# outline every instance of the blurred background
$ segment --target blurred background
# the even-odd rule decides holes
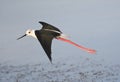
[[[36,39],[30,37],[26,37],[20,40],[15,40],[19,37],[24,34],[27,29],[41,29],[42,26],[37,22],[39,21],[43,21],[53,25],[60,29],[64,33],[68,35],[71,40],[77,43],[86,47],[91,48],[97,50],[97,54],[95,55],[91,55],[71,45],[57,40],[53,40],[52,47],[52,52],[53,62],[67,62],[72,63],[76,61],[81,63],[81,58],[85,58],[101,62],[108,64],[119,64],[120,60],[120,51],[119,53],[120,45],[120,1],[118,0],[18,0],[0,0],[0,63],[13,64],[13,65],[26,64],[46,63],[50,63],[44,51],[39,43]]]

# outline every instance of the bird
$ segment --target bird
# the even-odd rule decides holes
[[[26,36],[31,36],[37,39],[38,39],[38,40],[40,43],[45,52],[51,63],[52,63],[51,50],[52,40],[55,39],[63,41],[71,44],[89,53],[94,54],[96,53],[96,50],[84,47],[84,46],[79,45],[72,41],[68,39],[68,37],[64,34],[63,34],[61,30],[54,26],[45,22],[41,21],[38,22],[42,25],[42,28],[39,30],[28,29],[24,35],[16,39],[18,40]]]

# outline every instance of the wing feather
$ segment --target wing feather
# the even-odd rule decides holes
[[[54,26],[49,24],[45,22],[40,22],[42,21],[38,22],[43,25],[42,29],[47,29],[59,31],[61,33],[62,33],[59,29]]]
[[[43,34],[39,34],[39,32],[36,32],[36,35],[39,41],[42,46],[42,47],[47,55],[50,61],[52,62],[51,53],[51,48],[53,36],[51,35]]]

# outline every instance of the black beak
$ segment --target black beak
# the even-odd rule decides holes
[[[22,36],[16,39],[18,40],[26,36],[26,34]]]

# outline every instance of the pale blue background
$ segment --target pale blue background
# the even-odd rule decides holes
[[[17,38],[25,33],[26,30],[30,28],[33,29],[41,29],[41,25],[37,22],[40,21],[44,21],[49,23],[57,27],[70,37],[71,40],[87,47],[92,48],[97,50],[97,54],[95,55],[90,55],[87,53],[82,51],[75,47],[60,41],[54,40],[53,39],[52,52],[53,62],[56,62],[62,60],[66,60],[60,62],[66,62],[72,59],[74,60],[78,60],[80,56],[80,58],[84,57],[98,61],[103,62],[110,64],[119,64],[120,60],[120,0],[18,0],[0,0],[0,63],[15,64],[15,65],[24,64],[44,63],[49,62],[45,54],[38,41],[30,37],[27,37],[18,41]]]

